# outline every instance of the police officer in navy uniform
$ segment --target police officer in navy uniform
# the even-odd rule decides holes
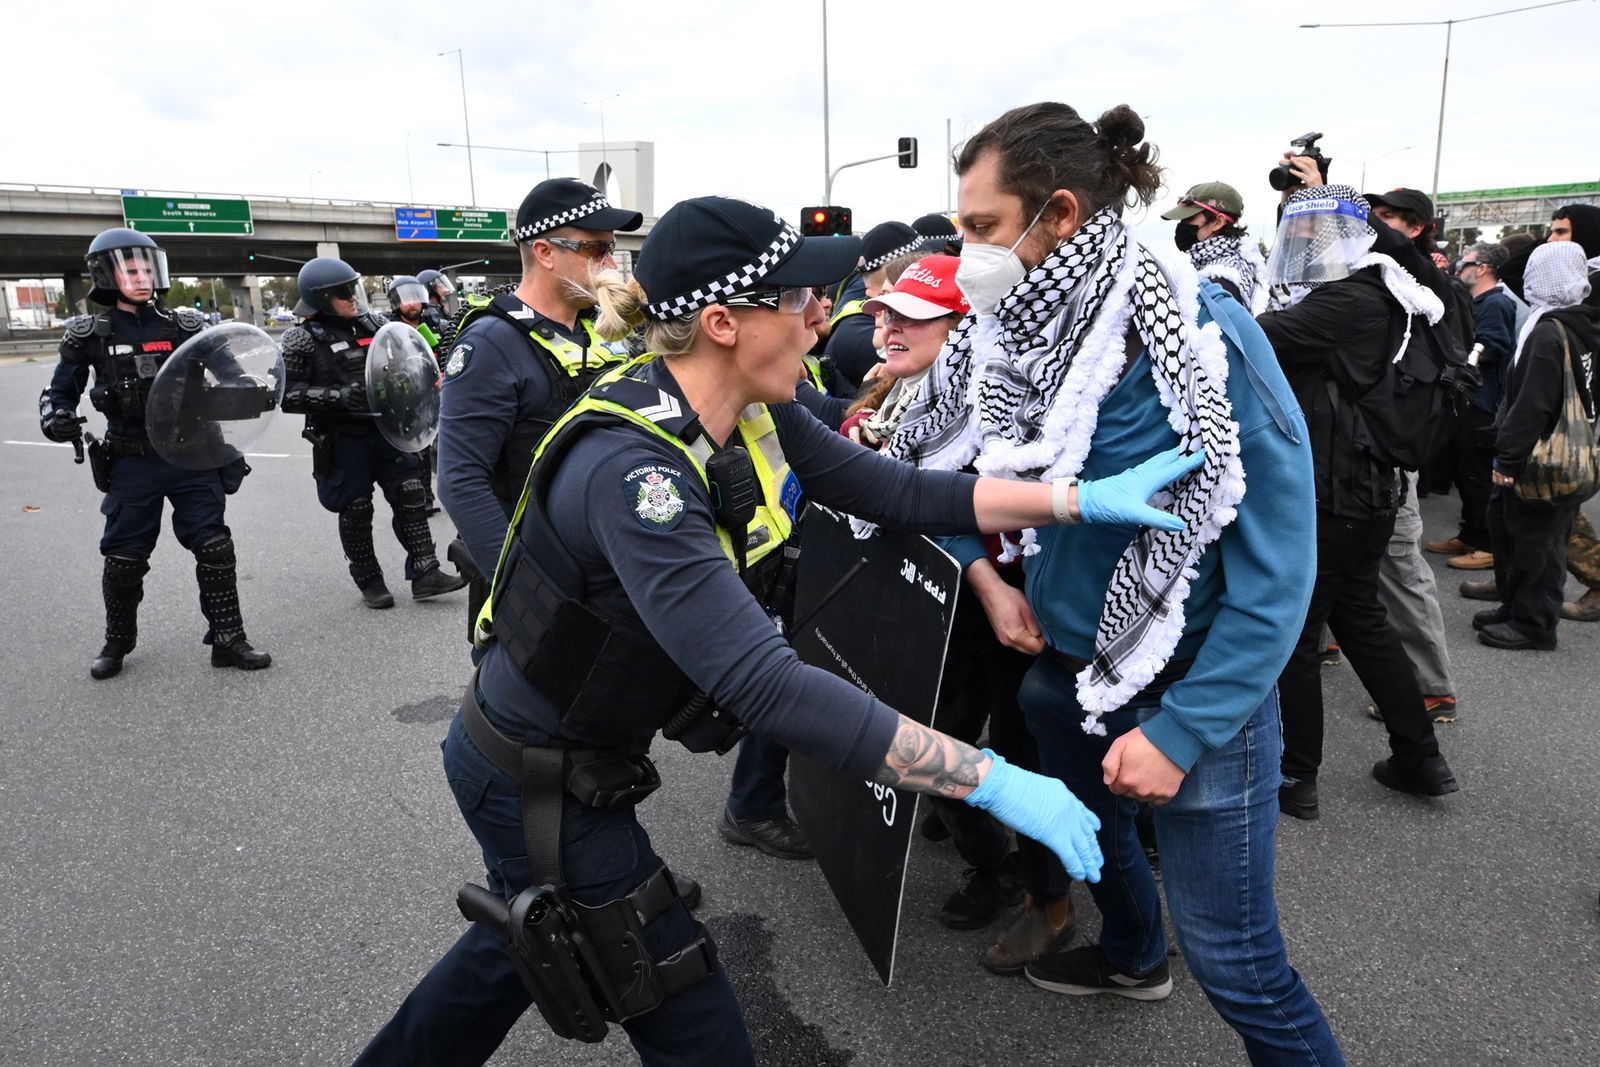
[[[392,277],[385,290],[390,307],[389,321],[402,322],[412,327],[424,340],[437,358],[442,338],[440,320],[433,294],[419,276],[400,276]],[[436,443],[431,443],[417,454],[421,465],[420,477],[425,491],[424,511],[430,516],[439,512],[433,492],[433,476],[437,466]]]
[[[675,896],[633,808],[659,781],[645,752],[662,727],[698,751],[736,720],[855,779],[964,799],[1054,848],[1077,877],[1098,877],[1097,823],[1059,781],[1031,774],[899,715],[869,694],[797,658],[761,604],[802,494],[854,514],[926,531],[1018,529],[1092,514],[1115,522],[1172,521],[1143,504],[1157,487],[1195,464],[1167,454],[1102,483],[1025,483],[913,468],[852,445],[790,400],[822,313],[810,287],[841,276],[860,255],[854,238],[805,238],[771,212],[741,201],[707,196],[678,204],[660,219],[643,247],[634,285],[602,288],[602,332],[616,337],[647,316],[650,354],[605,375],[541,442],[497,571],[481,630],[487,653],[443,744],[446,777],[485,858],[491,891],[557,938],[579,931],[594,960],[639,952],[638,922],[650,964],[560,981],[557,990],[600,987],[629,1010],[623,1025],[644,1064],[751,1064],[754,1056],[740,1010],[706,933]],[[543,937],[522,938],[517,959],[533,960],[527,987],[499,935],[479,921],[445,954],[366,1049],[358,1063],[484,1063],[531,1002],[557,1032],[581,1037],[540,960],[563,959]],[[552,900],[543,883],[581,908],[527,910],[531,900]]]
[[[455,316],[459,305],[459,298],[454,286],[441,271],[429,268],[419,272],[416,276],[428,292],[428,302],[423,311],[423,318],[433,332],[442,338],[445,324]]]
[[[246,639],[238,598],[235,549],[225,518],[225,494],[235,491],[248,469],[242,458],[218,470],[186,470],[165,461],[153,449],[146,428],[145,411],[154,375],[174,350],[205,327],[200,314],[188,308],[164,309],[159,297],[170,286],[165,252],[144,234],[121,228],[101,232],[90,245],[86,260],[92,283],[90,298],[107,310],[69,319],[60,348],[60,362],[40,402],[42,432],[51,440],[76,443],[80,437],[76,409],[93,370],[92,404],[108,419],[106,440],[92,445],[106,522],[100,546],[104,561],[102,588],[106,611],[105,644],[89,671],[98,680],[118,674],[137,641],[137,612],[149,559],[159,536],[164,498],[173,504],[172,527],[181,545],[195,555],[201,609],[210,627],[203,641],[211,646],[212,666],[255,670],[271,665],[269,654],[253,649]]]
[[[467,579],[440,569],[426,513],[426,493],[419,456],[398,450],[381,435],[369,409],[365,380],[367,347],[385,320],[368,310],[359,272],[338,258],[318,257],[305,264],[298,274],[299,300],[294,312],[306,317],[282,335],[286,382],[283,411],[307,415],[305,434],[313,443],[313,469],[320,504],[338,515],[339,534],[351,575],[369,608],[392,608],[394,600],[385,583],[373,544],[373,487],[379,486],[393,511],[392,529],[407,554],[405,572],[415,600],[434,597],[463,587]]]
[[[847,283],[841,300],[835,304],[825,355],[832,358],[836,379],[832,392],[840,396],[853,396],[869,370],[879,362],[878,350],[874,342],[875,316],[864,312],[865,301],[876,297],[892,285],[891,268],[908,266],[923,254],[925,238],[904,222],[891,221],[878,224],[866,233],[861,242],[863,260],[858,269],[856,278]]]

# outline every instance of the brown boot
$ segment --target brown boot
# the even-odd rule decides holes
[[[1600,620],[1600,589],[1589,589],[1580,599],[1575,602],[1564,603],[1560,610],[1561,618],[1574,621],[1595,621]]]
[[[984,953],[983,966],[996,975],[1014,975],[1022,972],[1026,964],[1066,946],[1076,934],[1075,910],[1070,896],[1058,901],[1039,902],[1030,894],[1025,897],[1023,908],[1016,918]]]

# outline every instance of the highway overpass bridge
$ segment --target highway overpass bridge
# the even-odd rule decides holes
[[[172,220],[134,221],[166,248],[173,277],[218,278],[228,285],[240,317],[260,323],[264,313],[257,278],[296,274],[299,263],[320,255],[338,255],[367,276],[384,277],[475,261],[455,272],[505,281],[521,275],[517,249],[495,227],[515,218],[515,209],[468,209],[439,205],[407,205],[388,202],[0,183],[0,278],[63,278],[69,303],[81,310],[87,291],[83,254],[93,237],[105,229],[124,225],[135,204],[150,204]],[[648,217],[639,232],[616,235],[619,249],[636,253],[654,220]],[[448,222],[464,219],[473,229],[448,228]],[[434,239],[401,240],[399,234],[423,236],[432,232]],[[9,317],[0,314],[0,333]]]

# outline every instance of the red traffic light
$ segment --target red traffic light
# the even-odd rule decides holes
[[[847,235],[851,233],[852,214],[849,208],[836,206],[812,206],[803,209],[801,215],[802,222],[801,231],[803,236],[818,236]]]

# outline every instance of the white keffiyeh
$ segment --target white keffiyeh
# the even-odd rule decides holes
[[[957,470],[972,464],[982,475],[1052,480],[1079,474],[1088,454],[1101,403],[1126,369],[1129,323],[1147,350],[1158,394],[1184,450],[1206,449],[1205,464],[1152,502],[1186,521],[1182,532],[1141,530],[1118,561],[1105,596],[1092,662],[1077,678],[1078,697],[1089,714],[1084,731],[1105,734],[1099,718],[1142,690],[1167,662],[1184,629],[1184,603],[1200,557],[1232,519],[1245,490],[1238,435],[1226,394],[1227,357],[1220,330],[1214,323],[1197,327],[1198,280],[1188,264],[1160,265],[1107,206],[1094,215],[1001,301],[994,316],[967,317],[952,336],[886,450],[889,454],[931,468]],[[1023,553],[1037,551],[1032,530],[1023,533]]]

